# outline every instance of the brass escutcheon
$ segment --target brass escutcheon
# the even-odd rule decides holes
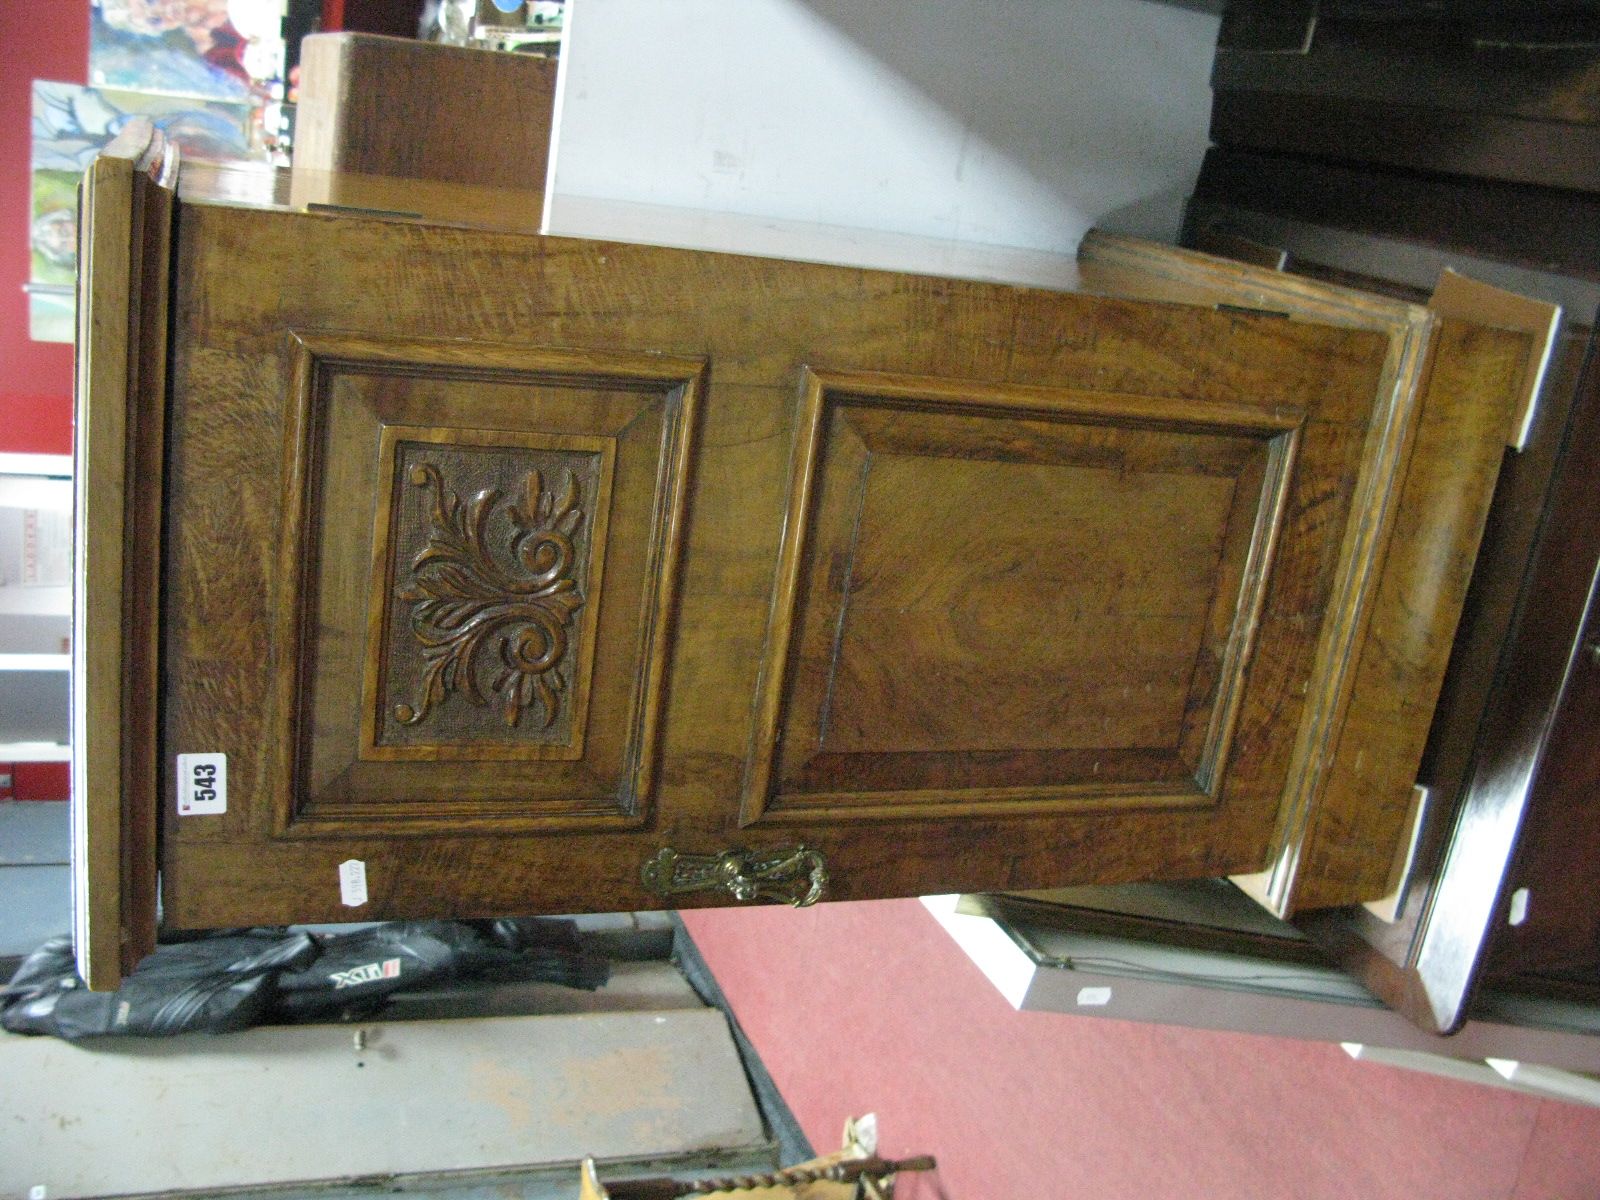
[[[683,854],[665,847],[641,866],[641,879],[647,890],[664,897],[699,891],[723,891],[740,901],[768,900],[807,908],[822,897],[829,879],[823,855],[803,846],[751,851],[729,850],[713,855]]]

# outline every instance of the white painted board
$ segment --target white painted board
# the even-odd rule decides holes
[[[1171,241],[1208,142],[1209,75],[1218,21],[1215,15],[1142,0],[1015,0],[993,5],[920,0],[574,0],[567,19],[547,196],[547,227],[560,234],[560,204],[582,198],[737,214],[1071,255],[1091,224]]]

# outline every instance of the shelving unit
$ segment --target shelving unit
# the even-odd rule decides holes
[[[71,462],[69,456],[0,454],[0,763],[68,761],[69,757],[70,590],[63,573],[69,551],[72,503]],[[29,544],[29,539],[45,539],[44,544]]]

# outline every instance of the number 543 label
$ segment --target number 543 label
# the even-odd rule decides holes
[[[198,753],[177,755],[178,809],[180,816],[225,814],[227,808],[226,755],[222,753]]]

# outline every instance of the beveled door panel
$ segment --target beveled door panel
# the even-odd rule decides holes
[[[289,835],[425,832],[439,827],[544,828],[565,823],[635,825],[647,815],[659,727],[665,616],[670,611],[701,365],[698,361],[483,347],[464,357],[460,347],[414,339],[352,338],[296,334],[295,409],[288,428],[285,574],[293,591],[284,640],[295,647],[296,677],[280,717],[293,758],[278,827]]]
[[[993,811],[1212,805],[1219,793],[1304,416],[1292,409],[1184,402],[1144,396],[951,383],[930,379],[807,371],[791,475],[789,508],[742,811],[745,822]]]

